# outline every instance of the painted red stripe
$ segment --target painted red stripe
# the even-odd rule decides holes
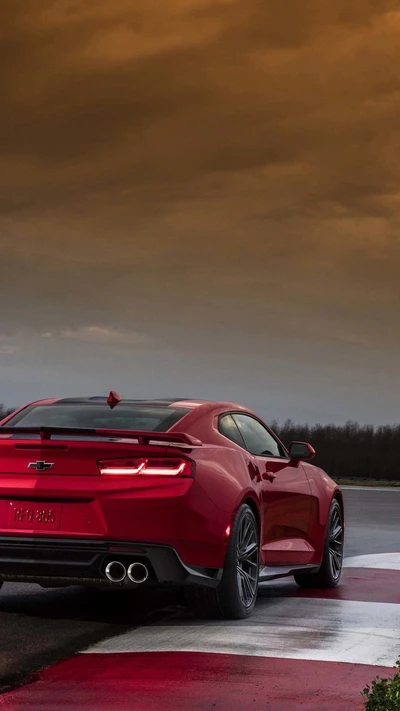
[[[319,598],[327,600],[353,600],[357,602],[391,602],[400,605],[400,570],[394,570],[379,568],[344,568],[340,582],[337,588],[323,589],[313,588],[309,590],[305,588],[299,588],[292,578],[285,578],[264,584],[260,588],[260,596],[265,597],[300,597]]]
[[[229,655],[176,652],[165,653],[84,654],[69,659],[43,671],[38,681],[1,697],[0,706],[8,711],[91,711],[191,711],[207,710],[226,711],[327,711],[360,711],[365,707],[360,693],[377,673],[387,678],[388,669],[361,665]]]
[[[337,588],[329,589],[292,589],[288,596],[315,598],[320,598],[336,600],[346,600],[371,602],[390,603],[400,604],[400,571],[368,568],[348,568],[343,570],[340,583]]]
[[[337,588],[329,589],[320,589],[316,588],[310,589],[299,588],[293,579],[284,579],[271,582],[261,586],[260,593],[261,597],[300,597],[367,602],[375,602],[400,604],[400,570],[351,567],[343,569],[340,583]]]

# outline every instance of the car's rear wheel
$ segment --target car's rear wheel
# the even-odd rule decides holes
[[[314,574],[298,574],[294,576],[296,582],[299,586],[310,588],[314,587],[327,588],[333,588],[337,586],[340,580],[343,562],[344,546],[344,534],[343,515],[341,507],[338,501],[334,499],[331,505],[326,533],[323,560],[318,573]]]
[[[240,507],[233,524],[230,536],[222,579],[217,588],[195,587],[187,588],[187,599],[190,607],[196,616],[211,618],[240,619],[250,616],[254,608],[257,596],[259,569],[259,535],[258,526],[253,511],[246,503]]]

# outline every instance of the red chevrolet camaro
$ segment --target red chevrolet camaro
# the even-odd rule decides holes
[[[79,585],[132,589],[145,585],[184,585],[189,603],[197,615],[242,618],[252,614],[260,582],[291,575],[301,587],[335,587],[340,579],[343,556],[344,530],[343,498],[340,490],[324,471],[309,463],[315,453],[310,444],[294,442],[287,449],[257,415],[239,404],[182,399],[124,400],[113,390],[108,397],[97,397],[42,400],[24,407],[0,422],[0,581],[36,582],[45,587]]]

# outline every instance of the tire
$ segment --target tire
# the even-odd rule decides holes
[[[334,499],[331,505],[326,532],[323,558],[321,566],[317,574],[300,574],[294,575],[295,581],[299,586],[309,588],[335,588],[339,583],[342,570],[344,546],[344,536],[343,515],[341,507],[338,501]]]
[[[217,588],[199,587],[187,587],[186,592],[186,598],[190,608],[197,617],[220,619],[242,619],[250,616],[254,608],[257,599],[259,568],[259,534],[258,525],[252,510],[247,504],[243,504],[237,514],[233,524],[227,551],[224,568],[221,580]],[[246,547],[246,555],[243,554]]]

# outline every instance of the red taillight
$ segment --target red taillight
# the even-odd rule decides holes
[[[192,476],[193,470],[192,462],[182,459],[142,458],[134,458],[130,459],[104,460],[98,463],[100,474],[105,475],[136,476],[141,475],[188,477]]]

